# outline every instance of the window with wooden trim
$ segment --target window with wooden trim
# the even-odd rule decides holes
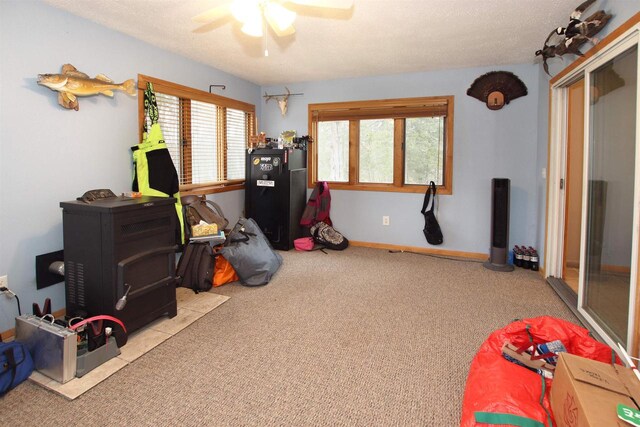
[[[147,82],[152,82],[159,111],[159,122],[164,139],[179,176],[181,192],[201,194],[232,190],[243,188],[245,177],[245,155],[248,144],[249,136],[256,133],[255,105],[250,104],[147,76],[139,75],[138,80],[140,128],[145,119],[142,101]]]
[[[310,144],[308,160],[309,187],[317,181],[329,181],[334,189],[410,192],[424,192],[429,182],[433,181],[438,185],[440,194],[451,194],[452,184],[453,140],[453,96],[447,96],[315,104],[309,104],[309,132],[314,142]]]

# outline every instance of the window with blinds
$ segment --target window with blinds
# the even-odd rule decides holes
[[[190,169],[192,174],[186,174],[186,180],[190,179],[190,183],[195,184],[210,182],[214,182],[219,180],[217,162],[218,155],[217,132],[217,106],[193,100],[190,103],[190,115],[183,117],[183,121],[190,120],[188,125],[183,126],[183,141],[188,141],[190,137],[191,149],[191,154],[190,159],[185,159],[185,169]],[[190,136],[186,134],[187,130],[190,131]]]
[[[245,156],[247,144],[247,122],[245,113],[241,110],[227,109],[227,124],[226,128],[227,144],[227,179],[244,179],[245,175]]]
[[[159,122],[166,144],[179,176],[182,193],[210,193],[243,187],[245,176],[245,157],[249,136],[255,133],[255,106],[245,103],[161,80],[139,75],[139,92],[141,97],[147,81],[153,82],[159,113]],[[141,122],[148,119],[141,116]],[[139,111],[144,114],[142,107]]]
[[[310,185],[317,181],[331,181],[333,188],[377,191],[424,192],[429,182],[434,181],[440,188],[440,194],[451,194],[452,185],[453,141],[453,96],[447,96],[331,103],[309,105],[310,133],[315,143],[311,145],[308,165]]]
[[[163,132],[163,136],[168,149],[181,181],[183,180],[182,165],[180,113],[180,101],[178,97],[159,93],[156,93],[156,101],[158,105],[158,121]]]

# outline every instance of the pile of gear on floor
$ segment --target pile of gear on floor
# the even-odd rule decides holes
[[[191,288],[196,292],[207,291],[214,287],[239,280],[244,286],[260,286],[268,284],[282,264],[282,256],[273,247],[256,222],[251,218],[240,218],[234,226],[225,234],[229,223],[219,205],[212,201],[198,196],[184,196],[182,202],[188,243],[183,246],[183,253],[177,265],[177,282],[179,286]],[[328,183],[319,181],[311,194],[300,221],[304,236],[294,241],[295,250],[306,251],[330,249],[335,250],[345,250],[349,244],[349,240],[334,228],[329,214],[331,199]]]

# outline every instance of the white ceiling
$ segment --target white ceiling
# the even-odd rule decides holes
[[[541,48],[550,31],[559,26],[566,26],[571,12],[582,0],[355,0],[352,10],[332,15],[327,10],[296,6],[289,7],[298,12],[293,35],[281,38],[268,34],[269,57],[263,57],[263,39],[248,37],[240,31],[240,26],[230,18],[201,32],[194,32],[200,25],[191,21],[192,17],[210,8],[227,3],[232,0],[44,0],[49,4],[167,50],[230,73],[260,85],[404,73],[443,69],[527,63],[536,61],[534,52]],[[590,14],[596,10],[597,3],[586,12]]]

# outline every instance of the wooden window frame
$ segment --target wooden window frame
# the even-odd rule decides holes
[[[247,116],[247,145],[249,137],[257,133],[256,109],[255,105],[214,94],[178,84],[149,76],[138,74],[138,105],[139,127],[139,140],[142,141],[143,125],[145,117],[144,110],[144,93],[148,82],[152,83],[155,92],[178,97],[182,107],[186,99],[204,102],[216,105],[217,109],[217,146],[218,154],[217,175],[225,178],[227,167],[227,136],[226,109],[230,108],[244,111]],[[180,184],[181,195],[197,194],[197,195],[217,193],[245,189],[245,179],[227,180],[193,184]],[[190,136],[181,135],[186,144],[181,148],[183,156],[191,152]],[[190,107],[182,115],[190,115]],[[181,132],[185,130],[181,126]]]
[[[313,188],[317,179],[317,168],[318,155],[316,141],[319,121],[349,120],[349,182],[331,182],[331,189],[365,191],[424,193],[428,185],[404,184],[404,159],[405,119],[415,117],[432,117],[445,116],[443,184],[438,186],[438,194],[452,195],[453,156],[454,96],[440,96],[438,97],[426,97],[310,104],[308,110],[309,134],[312,138],[313,143],[309,144],[307,160],[309,188]],[[394,119],[394,160],[393,183],[389,184],[358,183],[359,135],[359,124],[361,119],[382,119],[385,118]]]

